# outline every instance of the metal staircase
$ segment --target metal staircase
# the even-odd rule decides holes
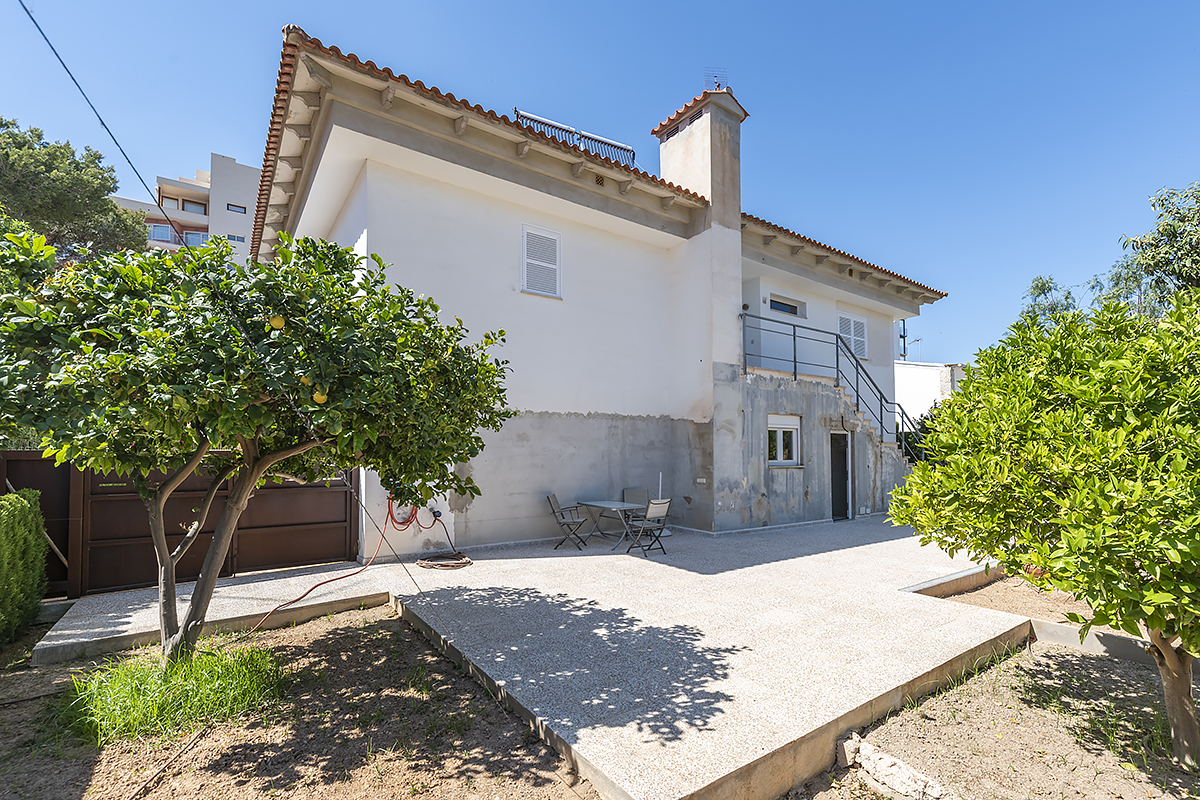
[[[835,332],[743,312],[739,315],[743,325],[743,375],[753,368],[792,373],[793,380],[803,377],[831,378],[835,387],[842,387],[864,421],[877,429],[883,442],[894,441],[906,459],[913,463],[922,459],[919,428],[900,404],[888,398],[843,337]]]

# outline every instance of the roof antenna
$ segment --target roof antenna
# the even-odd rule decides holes
[[[728,74],[726,69],[709,67],[705,69],[704,76],[704,91],[719,91],[728,88]]]

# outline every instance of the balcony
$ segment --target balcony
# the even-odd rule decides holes
[[[181,235],[169,225],[161,224],[148,224],[148,239],[151,244],[178,246],[190,246],[194,247],[204,245],[209,239],[209,234],[204,232],[186,231]]]
[[[743,373],[758,369],[791,374],[794,381],[801,376],[832,379],[834,385],[844,387],[860,413],[885,437],[894,437],[906,456],[915,461],[920,458],[915,447],[917,426],[901,405],[888,398],[844,337],[835,332],[742,312],[743,342]]]

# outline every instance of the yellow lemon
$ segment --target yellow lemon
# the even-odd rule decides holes
[[[310,379],[306,376],[302,376],[300,380],[301,380],[302,384],[306,386],[310,385],[311,383]]]
[[[327,399],[327,395],[319,390],[313,395],[314,402],[318,404],[324,404]]]
[[[276,314],[271,317],[269,321],[272,328],[279,330],[283,328],[285,324],[285,319],[283,316]]]

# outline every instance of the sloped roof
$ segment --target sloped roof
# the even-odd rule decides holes
[[[925,285],[854,255],[753,215],[743,212],[742,219],[778,233],[801,241],[854,261],[872,270],[907,282],[940,298],[946,297],[947,293]]]
[[[266,212],[274,179],[276,163],[296,67],[301,49],[336,58],[357,71],[394,82],[438,102],[459,107],[491,122],[504,125],[563,151],[576,153],[588,160],[611,169],[623,171],[699,203],[707,204],[708,200],[702,196],[647,172],[551,137],[531,126],[522,125],[506,116],[431,86],[378,66],[372,61],[363,61],[353,53],[347,54],[335,46],[327,46],[294,24],[283,27],[283,44],[275,95],[265,149],[251,249],[256,258],[261,241]]]

